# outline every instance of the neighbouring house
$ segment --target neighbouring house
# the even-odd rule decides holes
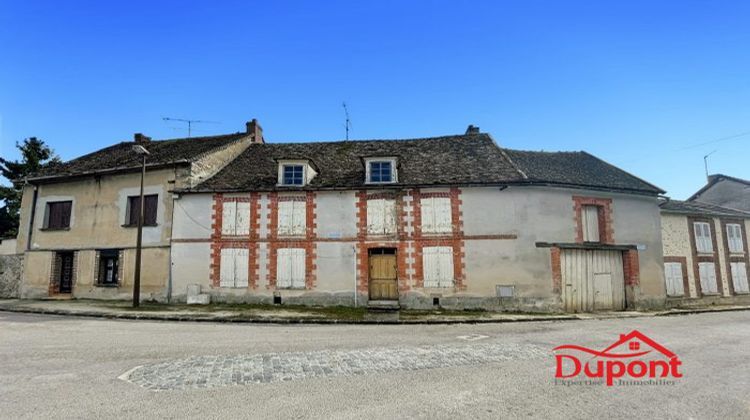
[[[344,305],[391,305],[409,308],[484,308],[494,310],[560,311],[615,310],[664,306],[665,301],[659,199],[662,190],[585,152],[529,152],[501,148],[487,135],[471,125],[465,134],[421,139],[284,143],[254,142],[217,174],[197,183],[175,187],[171,254],[173,297],[185,302],[189,290],[200,289],[215,301]]]
[[[128,299],[132,296],[137,224],[140,206],[141,156],[134,151],[134,145],[143,146],[148,152],[144,185],[144,215],[141,293],[143,299],[164,300],[169,292],[171,268],[170,252],[173,224],[173,207],[172,190],[192,187],[211,177],[254,142],[262,142],[262,132],[254,119],[246,125],[247,131],[228,135],[153,141],[141,134],[136,134],[134,141],[120,143],[50,168],[27,179],[23,192],[17,252],[25,255],[21,296],[27,298],[66,296],[81,298]]]
[[[694,201],[669,200],[661,203],[662,225],[662,233],[667,302],[671,306],[681,306],[693,304],[703,305],[709,303],[750,303],[750,296],[748,287],[749,261],[747,232],[750,227],[750,213],[706,203]]]
[[[732,209],[750,212],[750,181],[721,174],[708,176],[708,181],[706,185],[688,199],[688,201],[712,204]]]

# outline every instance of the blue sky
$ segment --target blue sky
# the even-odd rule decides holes
[[[220,123],[197,125],[194,136],[243,130],[246,119],[259,118],[268,142],[332,140],[344,138],[342,100],[348,103],[352,120],[352,138],[403,138],[460,133],[471,123],[488,132],[504,147],[534,150],[586,150],[669,191],[674,198],[685,198],[704,184],[703,156],[711,151],[709,170],[750,179],[750,134],[714,141],[750,131],[750,1],[618,1],[368,2],[138,2],[23,2],[5,3],[0,10],[0,154],[15,157],[14,143],[32,135],[44,139],[66,160],[143,132],[157,139],[186,136],[180,125],[162,121],[163,116],[209,120]]]

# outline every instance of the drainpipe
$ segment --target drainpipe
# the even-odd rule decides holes
[[[29,228],[28,226],[27,244],[26,249],[27,251],[31,250],[32,238],[35,216],[38,198],[38,186],[32,184],[34,189],[33,192],[32,205],[30,215]]]
[[[356,249],[356,245],[353,245],[352,248],[353,252],[354,270],[354,277],[353,275],[354,283],[354,308],[358,307],[358,303],[357,282],[357,267],[358,269],[356,257],[357,257]]]

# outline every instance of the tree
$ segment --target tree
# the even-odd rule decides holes
[[[0,174],[10,182],[11,186],[0,186],[0,199],[4,202],[0,210],[0,238],[16,236],[18,231],[20,209],[23,187],[25,178],[36,173],[44,168],[62,163],[54,153],[52,149],[41,140],[34,137],[26,138],[22,143],[16,143],[16,147],[21,153],[21,160],[13,161],[0,157]]]

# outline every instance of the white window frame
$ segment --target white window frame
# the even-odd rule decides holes
[[[249,249],[245,248],[222,248],[220,252],[220,287],[235,288],[248,288]]]
[[[716,268],[715,263],[711,262],[699,262],[699,278],[701,289],[701,294],[708,295],[715,295],[721,293],[718,289],[718,284],[716,276]]]
[[[424,288],[449,288],[454,286],[455,282],[454,275],[453,252],[453,247],[437,247],[426,247],[422,248]]]
[[[397,159],[394,157],[386,157],[376,158],[365,158],[366,178],[366,184],[393,184],[398,182]],[[371,179],[371,175],[370,164],[377,162],[389,162],[391,165],[391,182],[373,182]]]
[[[730,268],[733,285],[734,290],[735,294],[745,294],[750,293],[750,287],[748,284],[747,267],[745,262],[735,261],[730,263]]]
[[[698,253],[702,253],[706,254],[714,252],[712,239],[711,224],[707,222],[693,222],[693,233],[695,240],[696,250]]]
[[[421,227],[422,233],[428,233],[432,234],[439,233],[452,233],[453,228],[451,199],[448,197],[425,197],[420,199],[421,219]]]
[[[741,225],[737,223],[727,223],[726,226],[727,241],[730,254],[731,253],[744,253],[744,244]]]
[[[306,250],[303,248],[279,248],[277,251],[277,272],[276,287],[280,289],[305,289],[306,285]]]
[[[390,235],[396,233],[397,227],[397,217],[396,200],[388,198],[367,199],[367,233],[371,235]]]
[[[278,171],[277,186],[291,188],[307,186],[309,183],[317,174],[308,161],[304,160],[282,160],[278,162]],[[289,166],[302,166],[303,179],[301,184],[284,184],[284,168]]]
[[[686,290],[685,292],[684,287],[683,264],[679,262],[664,262],[665,279],[667,296],[685,296]]]
[[[279,236],[306,236],[306,199],[296,199],[294,200],[279,200],[278,205],[277,232]]]
[[[231,236],[245,236],[250,234],[250,203],[247,201],[233,201],[224,201],[222,204],[222,235]]]

